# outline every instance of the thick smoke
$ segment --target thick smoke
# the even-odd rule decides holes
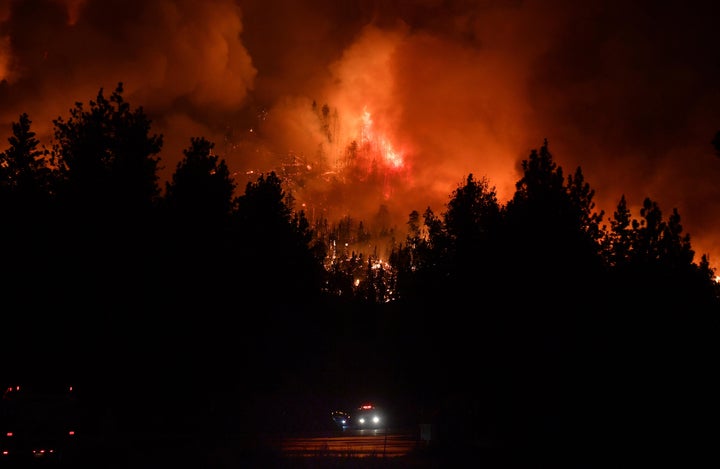
[[[153,132],[164,134],[163,177],[169,177],[193,136],[207,136],[236,175],[240,188],[257,173],[280,168],[310,214],[371,219],[383,205],[401,230],[411,209],[442,212],[450,194],[470,174],[488,179],[504,202],[512,195],[522,159],[548,139],[552,154],[568,175],[579,165],[596,193],[597,206],[610,216],[624,194],[636,218],[645,196],[657,201],[666,216],[676,207],[697,254],[709,253],[713,265],[719,260],[720,164],[709,142],[720,127],[720,64],[716,57],[718,5],[641,1],[452,1],[217,0],[201,2],[186,0],[0,0],[0,123],[9,137],[11,122],[27,111],[43,143],[50,144],[53,118],[66,115],[75,102],[93,99],[101,87],[109,93],[123,81],[126,99],[134,106],[142,106],[153,120]],[[385,167],[389,148],[402,158],[402,168]],[[374,158],[381,162],[374,177],[368,176]]]

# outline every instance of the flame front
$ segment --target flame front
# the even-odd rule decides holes
[[[371,114],[365,105],[363,109],[361,136],[361,143],[369,145],[372,149],[374,146],[387,166],[398,169],[403,167],[404,163],[404,159],[402,153],[396,150],[391,142],[383,135],[375,136],[373,128],[373,122]]]

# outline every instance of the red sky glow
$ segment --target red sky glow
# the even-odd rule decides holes
[[[263,172],[286,165],[297,182],[298,200],[337,219],[345,215],[358,219],[372,217],[383,203],[402,230],[411,210],[443,212],[450,195],[468,176],[487,177],[502,203],[513,195],[522,160],[547,137],[550,151],[567,176],[580,166],[608,219],[624,194],[635,218],[645,196],[657,201],[666,218],[677,207],[697,257],[709,253],[712,266],[720,259],[720,162],[710,142],[720,127],[720,67],[717,33],[720,4],[701,2],[518,0],[296,0],[0,0],[0,136],[5,143],[18,116],[27,111],[42,143],[49,145],[53,118],[67,117],[75,102],[93,99],[101,87],[109,94],[122,81],[125,99],[151,116],[154,132],[164,135],[161,178],[169,178],[193,137],[203,136],[214,142],[243,189],[250,171]],[[372,184],[347,168],[349,146],[354,141],[358,144],[356,156],[369,165],[378,153],[384,181]]]

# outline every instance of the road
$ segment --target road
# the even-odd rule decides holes
[[[342,433],[308,437],[288,437],[281,439],[277,443],[282,453],[289,456],[345,456],[360,457],[371,456],[392,457],[405,456],[418,445],[417,435],[409,432],[387,432],[383,430],[360,430],[358,431],[346,431]]]
[[[51,466],[56,468],[99,467],[110,469],[149,469],[159,467],[172,467],[178,469],[205,467],[236,469],[242,467],[259,467],[257,458],[269,458],[267,464],[277,462],[280,457],[297,458],[353,458],[376,457],[392,459],[407,455],[418,446],[417,436],[411,432],[402,432],[378,430],[343,431],[292,436],[219,435],[215,437],[207,437],[150,434],[146,435],[127,435],[114,439],[88,442],[81,451],[62,464]]]

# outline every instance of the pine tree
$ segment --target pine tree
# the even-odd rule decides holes
[[[610,229],[604,233],[602,244],[603,244],[603,252],[607,265],[613,268],[621,269],[629,264],[634,253],[633,251],[635,243],[633,225],[633,219],[627,204],[626,196],[623,194],[610,221]]]
[[[40,144],[31,128],[32,122],[27,114],[23,113],[12,125],[13,134],[8,140],[10,147],[0,154],[0,202],[9,215],[11,211],[13,216],[27,219],[41,212],[45,213],[54,191],[53,180],[57,175],[52,166],[52,162],[47,152],[39,148]]]
[[[134,109],[123,99],[123,85],[119,83],[108,99],[101,89],[87,107],[81,102],[76,102],[67,119],[60,117],[53,120],[54,130],[51,155],[58,166],[60,176],[57,193],[63,225],[57,241],[62,245],[65,258],[57,263],[67,268],[67,274],[62,277],[64,294],[74,311],[93,310],[101,303],[108,302],[107,309],[125,309],[139,301],[152,289],[153,255],[156,210],[160,192],[158,181],[159,154],[163,140],[161,135],[151,133],[151,122],[141,106]]]
[[[213,154],[214,143],[204,138],[192,138],[190,146],[183,151],[184,157],[178,164],[170,182],[166,183],[164,201],[168,208],[177,216],[185,219],[196,226],[211,223],[215,226],[226,219],[232,211],[234,194],[236,185],[231,176],[225,160],[221,160],[218,155]]]
[[[256,182],[247,182],[244,194],[236,198],[233,216],[235,229],[237,237],[239,261],[244,269],[249,269],[250,291],[254,295],[267,295],[268,300],[282,304],[306,300],[305,295],[313,296],[319,294],[323,275],[323,259],[319,259],[317,251],[313,249],[313,233],[303,211],[293,211],[291,194],[286,194],[281,180],[274,171],[268,174],[259,176]]]
[[[34,314],[43,313],[44,302],[52,296],[54,279],[51,271],[57,251],[54,244],[57,240],[54,229],[52,210],[54,179],[56,175],[46,152],[38,148],[39,142],[31,128],[31,120],[24,112],[12,126],[13,135],[8,140],[10,147],[0,154],[0,243],[4,248],[2,273],[0,277],[0,301],[7,311],[28,310]],[[36,318],[39,325],[44,321]]]
[[[104,218],[109,217],[135,218],[147,214],[154,206],[160,193],[158,171],[160,159],[157,155],[161,151],[163,140],[162,135],[151,134],[151,122],[141,106],[133,110],[123,97],[123,86],[120,82],[109,98],[105,98],[102,87],[95,100],[89,101],[89,110],[79,101],[70,111],[70,116],[66,121],[62,116],[52,121],[55,128],[54,134],[53,155],[57,160],[64,177],[63,192],[64,200],[74,212],[82,217]]]

